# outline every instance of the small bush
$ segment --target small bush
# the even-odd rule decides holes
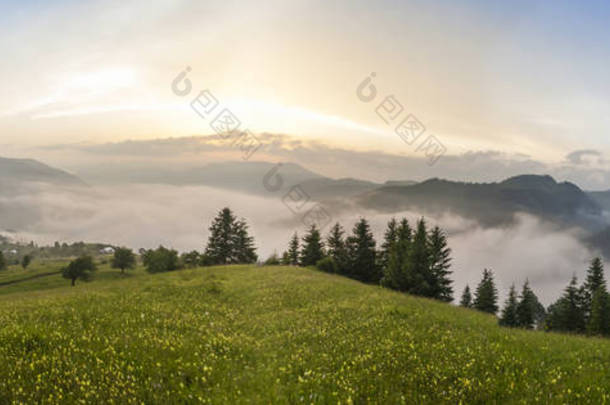
[[[264,263],[265,266],[280,265],[281,263],[277,253],[274,253],[270,256],[268,257]]]
[[[146,267],[146,270],[150,273],[156,273],[172,271],[176,270],[180,267],[178,253],[176,250],[168,249],[162,246],[161,246],[155,250],[148,250],[143,253],[142,258],[143,263]]]
[[[334,259],[331,257],[326,257],[317,261],[316,266],[319,270],[329,273],[337,273],[338,271],[338,266]]]

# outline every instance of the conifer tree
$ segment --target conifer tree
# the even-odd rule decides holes
[[[349,276],[366,283],[373,283],[378,284],[381,280],[381,272],[376,260],[376,243],[372,234],[369,223],[366,219],[362,218],[354,225],[352,236],[347,238],[347,252],[349,263]]]
[[[398,240],[401,240],[409,242],[412,240],[412,233],[413,233],[410,225],[407,219],[403,218],[398,226],[397,232],[398,234]]]
[[[536,316],[537,306],[539,303],[537,298],[529,286],[529,282],[527,279],[523,286],[522,290],[516,310],[517,312],[517,326],[527,329],[532,329],[536,321]]]
[[[461,306],[465,308],[471,308],[473,307],[472,296],[469,286],[470,285],[466,285],[461,296],[460,305]]]
[[[549,330],[564,331],[582,333],[585,329],[585,313],[583,306],[582,292],[577,285],[577,277],[574,275],[565,290],[563,295],[553,304],[549,308],[548,315],[546,321],[546,328]]]
[[[606,335],[610,332],[609,328],[610,314],[610,308],[609,295],[605,288],[602,284],[593,295],[591,305],[590,313],[586,327],[587,333],[591,335]]]
[[[6,270],[7,266],[6,260],[2,252],[0,250],[0,270]]]
[[[434,281],[430,269],[430,253],[428,247],[428,235],[425,221],[422,217],[417,224],[417,228],[409,247],[409,252],[407,261],[405,274],[407,286],[407,292],[415,295],[430,296],[433,288]]]
[[[407,268],[407,263],[409,255],[409,241],[407,240],[399,239],[391,250],[387,265],[382,270],[383,274],[381,284],[385,287],[403,292],[408,292],[408,286],[406,274]]]
[[[210,233],[205,253],[210,259],[213,264],[230,264],[233,257],[234,247],[234,227],[236,219],[232,211],[228,207],[224,207],[217,215],[214,219],[209,229]]]
[[[303,246],[301,250],[300,257],[300,262],[301,266],[314,266],[320,260],[324,257],[324,246],[321,237],[320,233],[315,224],[310,227],[308,232],[303,239]]]
[[[289,244],[289,248],[287,252],[288,258],[288,262],[287,264],[295,266],[299,264],[299,250],[300,252],[299,238],[297,232],[295,232]]]
[[[217,215],[214,219],[209,229],[210,233],[205,251],[205,255],[209,260],[211,264],[252,263],[257,260],[256,249],[254,246],[254,240],[248,233],[248,227],[244,219],[237,220],[231,209],[225,206]]]
[[[344,238],[345,232],[340,224],[337,222],[331,229],[327,239],[327,253],[334,261],[337,267],[337,271],[340,275],[345,272],[347,265],[347,257],[346,242]]]
[[[500,325],[508,327],[515,327],[519,326],[518,316],[517,312],[518,308],[517,296],[514,284],[512,284],[510,289],[508,298],[502,311],[501,316],[499,322]]]
[[[382,245],[386,262],[382,269],[382,277],[381,284],[385,287],[404,292],[407,292],[408,288],[406,273],[407,269],[407,263],[409,256],[410,245],[412,236],[410,227],[407,219],[403,218],[400,223],[396,226],[395,233],[395,240],[392,244],[394,238],[392,228],[395,227],[388,222],[388,228],[386,232],[384,245]]]
[[[585,312],[585,316],[588,317],[590,313],[592,304],[593,296],[600,287],[606,290],[606,281],[605,281],[603,264],[600,258],[597,257],[592,260],[587,272],[586,278],[582,290],[583,308]]]
[[[484,269],[482,279],[475,292],[474,307],[481,311],[496,314],[498,310],[498,304],[497,306],[498,295],[493,276],[492,270]]]
[[[384,234],[384,241],[381,246],[381,252],[380,257],[381,265],[384,269],[388,266],[392,252],[399,240],[398,230],[398,224],[395,218],[390,218],[392,219],[388,222],[386,230]]]
[[[449,270],[451,261],[451,250],[448,246],[446,236],[440,228],[437,226],[431,230],[428,240],[428,248],[430,255],[430,273],[429,277],[431,286],[431,290],[428,296],[432,298],[447,302],[453,301],[453,294],[452,281],[449,277],[452,272]]]
[[[254,244],[254,238],[249,235],[248,230],[248,226],[244,219],[242,219],[235,222],[233,228],[233,244],[232,263],[255,263],[258,258]]]

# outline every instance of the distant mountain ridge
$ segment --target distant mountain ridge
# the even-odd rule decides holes
[[[87,185],[80,178],[65,171],[57,169],[32,159],[18,159],[4,158],[0,157],[0,194],[15,193],[25,192],[27,185],[32,183],[49,185],[53,186],[78,187]]]
[[[85,183],[77,177],[62,170],[57,169],[32,159],[13,159],[0,157],[0,180],[5,181],[15,181],[42,182],[56,184],[84,185]]]
[[[477,221],[484,225],[492,226],[510,223],[517,212],[528,213],[549,220],[567,225],[575,225],[590,229],[601,228],[604,224],[600,223],[603,209],[596,201],[574,184],[567,182],[558,183],[551,176],[539,175],[522,175],[509,178],[499,183],[467,183],[436,179],[432,179],[410,186],[387,186],[378,188],[359,197],[358,203],[364,207],[390,213],[412,209],[416,209],[431,213],[451,212]]]

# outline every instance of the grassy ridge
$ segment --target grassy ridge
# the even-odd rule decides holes
[[[122,278],[104,268],[98,280],[72,288],[60,287],[33,293],[23,292],[0,295],[0,363],[9,366],[0,368],[0,402],[149,402],[168,403],[183,402],[378,403],[504,403],[508,402],[573,403],[605,403],[610,396],[610,342],[604,340],[502,329],[493,317],[427,300],[415,298],[307,269],[283,267],[256,268],[235,266],[200,269],[148,276],[140,270],[130,277]],[[22,284],[20,289],[39,288]]]

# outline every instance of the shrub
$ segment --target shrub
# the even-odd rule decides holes
[[[316,266],[319,270],[329,273],[338,273],[338,266],[335,260],[331,257],[326,257],[317,261]]]
[[[277,253],[274,253],[270,256],[268,257],[264,263],[264,265],[269,266],[276,265],[280,265],[281,263]]]
[[[179,259],[177,250],[169,249],[162,246],[154,250],[149,250],[145,251],[142,257],[143,263],[149,273],[157,273],[177,270],[179,267]]]

